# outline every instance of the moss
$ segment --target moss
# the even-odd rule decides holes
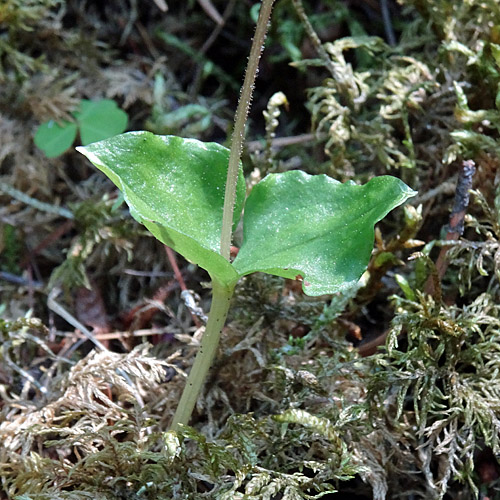
[[[279,2],[259,84],[250,138],[256,141],[267,132],[265,155],[254,155],[255,178],[268,170],[298,168],[359,181],[391,170],[420,191],[416,204],[378,226],[373,260],[361,282],[347,295],[309,299],[293,283],[268,276],[249,276],[238,286],[232,320],[223,333],[220,355],[199,401],[193,425],[176,435],[167,430],[200,336],[177,292],[163,249],[150,240],[115,200],[108,184],[71,154],[49,162],[33,148],[31,132],[41,120],[66,117],[81,98],[116,97],[130,113],[134,128],[168,126],[169,132],[198,134],[222,141],[247,43],[242,34],[252,31],[246,6],[238,2],[219,42],[195,56],[215,27],[196,2],[172,4],[165,15],[154,6],[89,3],[85,13],[73,1],[7,1],[0,8],[0,66],[5,92],[0,99],[0,170],[2,190],[2,271],[19,274],[22,285],[2,281],[0,404],[0,480],[6,498],[33,499],[121,498],[308,499],[339,493],[380,500],[412,498],[496,498],[500,474],[499,453],[500,238],[498,157],[500,12],[494,0],[457,3],[451,0],[389,2],[397,44],[385,40],[381,13],[351,9],[337,2],[305,3],[305,13],[324,43],[325,53],[317,55],[291,3]],[[115,337],[125,339],[128,334],[122,315],[133,317],[137,303],[162,311],[143,330],[158,343],[153,348],[112,340],[109,351],[98,352],[58,317],[47,312],[47,294],[55,283],[66,290],[62,302],[72,318],[75,287],[90,284],[101,291]],[[471,204],[465,215],[465,233],[456,242],[443,239],[461,161],[473,159],[477,167]],[[207,277],[187,262],[178,263],[188,287],[201,294],[200,305],[207,309],[209,293],[198,284]],[[433,272],[438,250],[445,247],[448,268],[434,294],[426,293],[425,283]],[[281,109],[279,124],[260,114],[278,89],[286,94],[290,109]],[[366,358],[344,338],[348,327],[353,343],[387,335],[386,345]],[[155,29],[168,32],[184,55],[155,35]],[[74,216],[71,227],[59,233],[68,212]],[[33,288],[28,270],[38,280],[51,286]],[[150,304],[159,287],[166,302]],[[296,69],[280,66],[290,56]],[[269,116],[274,119],[279,112],[270,106]]]

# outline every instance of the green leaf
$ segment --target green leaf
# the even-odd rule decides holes
[[[68,121],[64,121],[59,124],[52,120],[51,120],[39,126],[34,137],[34,142],[45,154],[49,158],[57,157],[68,149],[73,143],[76,137],[77,131],[77,124]]]
[[[351,286],[360,278],[368,263],[373,246],[374,234],[374,224],[380,220],[390,211],[416,193],[397,178],[386,176],[374,178],[365,185],[343,184],[324,175],[311,176],[301,171],[291,171],[286,173],[269,175],[253,188],[245,207],[243,244],[233,265],[240,276],[259,271],[294,279],[300,274],[303,279],[303,290],[309,295],[318,295],[334,293]]]
[[[394,278],[396,282],[399,286],[408,300],[415,301],[415,294],[412,289],[411,286],[408,281],[405,277],[399,274],[394,274]]]
[[[185,139],[173,136],[157,136],[148,132],[130,132],[84,147],[76,148],[97,167],[105,173],[121,190],[133,216],[142,223],[161,241],[208,271],[212,278],[225,285],[234,283],[238,278],[236,271],[220,254],[220,242],[224,196],[229,154],[229,150],[215,143],[205,143],[192,139]],[[234,221],[236,224],[241,214],[245,193],[245,184],[241,168],[238,180]]]
[[[80,127],[80,135],[83,146],[94,142],[106,139],[123,132],[127,128],[128,117],[126,113],[118,107],[115,101],[104,99],[95,101],[86,100],[82,100],[80,106],[80,111],[73,113],[78,122]]]
[[[490,43],[490,46],[491,52],[498,68],[500,68],[500,45],[494,43]]]

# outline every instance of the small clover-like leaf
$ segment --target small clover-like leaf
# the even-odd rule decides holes
[[[106,139],[123,132],[127,128],[128,117],[126,113],[118,107],[115,101],[106,99],[93,101],[82,99],[80,106],[80,110],[74,113],[74,115],[78,122],[80,127],[80,137],[83,145],[87,145],[94,142]]]
[[[229,155],[229,150],[215,143],[204,143],[197,140],[170,136],[158,136],[148,132],[130,132],[77,149],[110,178],[122,192],[133,216],[147,227],[155,237],[201,267],[207,270],[213,279],[224,285],[232,284],[239,278],[232,265],[220,254],[220,243],[224,197]],[[241,213],[245,194],[245,182],[240,168],[237,189],[237,196],[234,214],[236,224]]]
[[[260,271],[288,278],[303,277],[303,290],[309,295],[319,295],[337,292],[357,281],[366,268],[373,247],[374,225],[390,211],[417,193],[398,179],[390,176],[375,177],[365,185],[343,184],[324,175],[312,176],[300,171],[291,171],[286,173],[269,175],[253,188],[245,206],[244,221],[244,241],[233,264],[240,276]]]
[[[73,143],[77,134],[77,124],[67,121],[63,121],[58,123],[53,120],[47,122],[40,125],[37,130],[34,137],[34,142],[45,154],[49,158],[53,158],[58,156],[65,152]]]

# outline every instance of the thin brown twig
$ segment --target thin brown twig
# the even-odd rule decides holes
[[[159,52],[156,48],[147,30],[144,26],[140,21],[136,21],[135,25],[145,45],[149,51],[152,57],[157,61],[160,55]]]
[[[185,291],[187,288],[185,283],[181,272],[177,264],[176,258],[174,253],[172,249],[165,245],[165,250],[170,264],[174,273],[175,278],[179,284],[181,291]]]
[[[221,15],[210,0],[198,0],[199,5],[200,5],[206,14],[218,25],[220,25],[224,23],[223,18]]]
[[[200,56],[206,53],[216,40],[220,34],[232,12],[233,11],[236,0],[230,0],[227,5],[222,15],[222,22],[216,24],[212,32],[198,52]],[[201,64],[197,64],[192,84],[190,86],[190,95],[194,96],[199,93],[203,73]]]
[[[53,231],[48,235],[27,255],[23,259],[20,264],[20,268],[26,268],[30,261],[31,260],[49,245],[56,241],[73,228],[74,224],[74,220],[67,220],[60,225]]]
[[[454,241],[459,239],[463,232],[464,228],[464,218],[469,202],[470,197],[469,192],[472,186],[472,180],[476,169],[475,164],[471,159],[463,162],[462,168],[459,173],[455,195],[454,205],[450,216],[450,220],[446,236],[446,241]],[[442,279],[448,266],[448,261],[446,255],[450,247],[446,245],[442,247],[436,262],[436,267],[439,280]],[[435,289],[433,280],[429,276],[425,288],[425,292],[429,294],[433,294]]]
[[[379,346],[381,346],[385,343],[390,330],[388,329],[383,332],[383,333],[372,339],[359,345],[358,348],[358,352],[361,357],[365,357],[370,356],[376,353]]]
[[[222,15],[222,22],[217,24],[210,36],[207,39],[199,51],[203,54],[205,54],[215,41],[224,27],[227,20],[231,14],[235,6],[236,0],[230,0],[227,5]]]
[[[309,133],[294,136],[286,137],[280,137],[272,139],[271,146],[273,148],[278,148],[305,143],[311,142],[315,140],[321,139],[324,137],[320,137],[319,138],[317,134]],[[261,140],[253,140],[255,141],[250,141],[245,144],[245,147],[248,152],[252,153],[265,148],[264,142]]]
[[[179,287],[179,283],[175,280],[171,280],[164,285],[157,289],[152,298],[149,302],[139,304],[127,312],[122,317],[122,325],[124,329],[128,329],[131,332],[141,328],[145,325],[150,323],[154,315],[158,312],[160,304],[164,303],[171,292]]]
[[[111,340],[120,339],[127,339],[131,337],[146,337],[167,334],[170,330],[166,328],[161,328],[139,329],[132,331],[123,331],[105,332],[101,332],[95,335],[96,338],[102,342]],[[76,338],[84,338],[84,336],[80,333],[76,333]]]
[[[182,274],[177,264],[177,263],[174,251],[169,247],[165,245],[165,250],[170,264],[174,273],[175,278],[179,284],[181,291],[186,291],[188,290],[183,278]],[[196,327],[199,328],[202,324],[197,316],[190,310],[191,316]]]

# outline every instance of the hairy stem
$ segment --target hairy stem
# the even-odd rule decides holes
[[[220,254],[229,261],[232,234],[233,214],[235,202],[238,173],[245,132],[245,126],[251,101],[260,58],[263,48],[269,21],[274,0],[263,0],[261,6],[258,20],[243,83],[235,116],[234,128],[231,141],[230,155],[226,185],[222,226]]]
[[[267,29],[274,0],[263,0],[251,49],[238,105],[235,116],[235,122],[232,139],[225,192],[220,251],[222,256],[229,260],[232,231],[233,215],[236,193],[236,188],[245,129],[245,125],[251,100],[259,62],[265,40]],[[225,287],[216,280],[212,280],[213,289],[212,302],[209,317],[200,347],[189,375],[183,393],[172,422],[172,430],[179,430],[179,426],[188,424],[202,386],[216,353],[222,329],[226,319],[235,286]]]
[[[221,332],[225,322],[234,290],[234,287],[226,288],[219,284],[214,279],[212,302],[208,321],[201,342],[200,347],[188,377],[185,388],[173,419],[171,428],[174,430],[179,430],[179,424],[186,425],[188,424],[202,386],[216,353],[219,342]]]

